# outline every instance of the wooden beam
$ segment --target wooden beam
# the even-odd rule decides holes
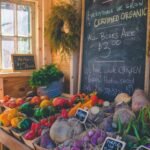
[[[24,144],[13,137],[11,136],[1,129],[0,130],[0,143],[1,143],[11,150],[31,150],[29,147]]]
[[[80,40],[81,38],[80,43],[80,51],[79,66],[79,70],[78,85],[78,92],[80,92],[81,84],[82,70],[82,61],[83,51],[83,47],[84,33],[84,24],[85,10],[85,0],[82,0],[82,12],[81,27],[81,35]]]

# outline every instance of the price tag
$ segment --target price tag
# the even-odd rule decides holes
[[[80,120],[80,122],[85,123],[88,116],[88,112],[82,109],[78,109],[75,115],[76,118]]]
[[[107,137],[104,142],[103,147],[102,145],[102,150],[124,150],[126,143],[118,139],[110,138],[112,137]]]
[[[146,147],[142,145],[138,147],[137,150],[150,150],[150,148]]]

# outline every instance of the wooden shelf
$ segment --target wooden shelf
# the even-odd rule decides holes
[[[0,130],[0,143],[2,144],[11,150],[33,150],[26,145],[16,139],[10,135],[6,133],[6,132],[1,129]]]

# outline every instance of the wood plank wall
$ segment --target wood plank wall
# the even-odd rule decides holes
[[[62,57],[60,53],[56,53],[52,51],[52,56],[51,54],[52,58],[51,56],[52,63],[56,64],[64,74],[65,85],[64,86],[65,91],[63,91],[69,93],[70,91],[70,57],[66,55],[63,57]],[[60,0],[52,0],[52,7],[60,3]],[[67,1],[69,0],[65,1],[65,2],[69,2]],[[63,0],[62,1],[63,3]]]

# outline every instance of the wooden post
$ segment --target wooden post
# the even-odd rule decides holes
[[[82,61],[83,51],[83,47],[84,33],[84,23],[85,9],[85,0],[82,0],[82,12],[81,27],[81,35],[80,40],[81,38],[80,43],[80,51],[79,66],[79,70],[78,85],[78,93],[80,91],[81,83],[82,69]]]
[[[145,90],[146,94],[150,97],[150,3],[148,0],[148,6],[147,21],[147,39],[146,43],[147,41],[146,48],[146,55],[145,70]]]

